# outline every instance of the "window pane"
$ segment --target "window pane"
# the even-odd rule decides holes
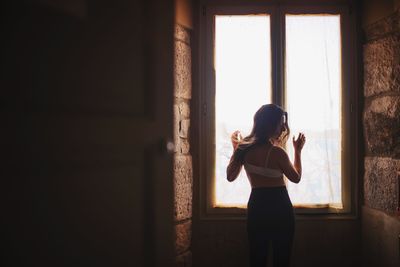
[[[250,191],[250,185],[243,170],[238,179],[231,183],[226,180],[226,170],[232,151],[230,136],[233,131],[240,130],[244,136],[249,134],[252,126],[253,116],[257,109],[263,104],[270,103],[271,97],[271,59],[270,36],[270,19],[268,15],[237,15],[233,16],[215,16],[215,46],[216,104],[216,143],[215,206],[242,206],[247,203]]]
[[[338,207],[342,207],[341,194],[341,56],[340,33],[340,15],[286,15],[286,100],[289,117],[289,123],[292,133],[296,135],[300,131],[305,133],[307,140],[303,150],[302,157],[303,170],[302,179],[299,184],[288,183],[288,190],[293,204],[327,204]],[[293,151],[290,139],[287,146],[289,154],[293,158]]]

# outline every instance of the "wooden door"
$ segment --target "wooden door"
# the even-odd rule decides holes
[[[36,1],[9,5],[4,19],[7,30],[5,35],[7,49],[2,52],[4,63],[8,66],[10,75],[2,79],[2,87],[6,89],[8,102],[2,115],[8,139],[2,150],[12,155],[4,170],[10,182],[7,195],[11,201],[7,215],[10,230],[8,266],[171,266],[173,261],[173,183],[171,145],[173,130],[173,51],[174,1],[155,0],[127,1]]]

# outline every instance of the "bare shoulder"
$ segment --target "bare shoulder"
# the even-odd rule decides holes
[[[286,151],[281,147],[277,146],[273,146],[272,148],[273,152],[276,156],[277,158],[282,159],[286,159],[288,156]]]

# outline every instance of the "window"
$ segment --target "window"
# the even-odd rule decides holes
[[[322,15],[285,15],[285,47],[286,107],[289,114],[289,124],[294,134],[300,131],[306,132],[307,142],[302,154],[303,176],[301,183],[294,185],[288,182],[288,191],[294,205],[320,205],[342,208],[341,189],[341,119],[341,74],[340,15],[332,14]],[[288,144],[289,157],[293,155],[292,145]]]
[[[269,7],[239,8],[216,7],[208,8],[205,17],[203,52],[205,60],[202,66],[202,92],[203,114],[201,122],[201,144],[200,155],[202,170],[202,193],[206,213],[240,212],[246,205],[251,188],[244,170],[235,182],[229,183],[226,179],[226,167],[232,152],[229,135],[235,130],[239,130],[246,135],[251,131],[253,114],[264,103],[275,103],[284,107],[288,112],[291,135],[297,135],[298,131],[306,132],[307,142],[302,154],[303,170],[303,178],[299,184],[287,183],[289,194],[297,212],[314,213],[349,213],[353,204],[351,185],[354,178],[355,169],[350,167],[355,165],[353,133],[356,129],[354,124],[355,116],[352,112],[352,100],[354,96],[349,89],[352,80],[351,70],[352,59],[344,55],[349,55],[350,45],[348,14],[345,9],[333,8],[328,9],[304,8],[300,10],[292,8]],[[286,150],[291,158],[293,154],[291,141],[289,138]]]

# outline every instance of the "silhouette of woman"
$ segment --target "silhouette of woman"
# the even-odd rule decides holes
[[[263,105],[254,115],[254,123],[251,133],[243,139],[238,130],[232,134],[231,139],[234,151],[227,169],[227,181],[233,181],[238,177],[243,165],[252,188],[247,207],[247,229],[250,253],[250,267],[266,267],[269,244],[272,243],[273,259],[274,267],[289,266],[295,224],[293,208],[286,187],[283,174],[292,182],[296,183],[300,182],[302,170],[301,163],[301,152],[305,142],[305,136],[300,132],[296,140],[293,135],[294,157],[294,164],[291,163],[286,151],[282,148],[286,142],[290,132],[287,120],[287,113],[280,107],[274,104]]]

